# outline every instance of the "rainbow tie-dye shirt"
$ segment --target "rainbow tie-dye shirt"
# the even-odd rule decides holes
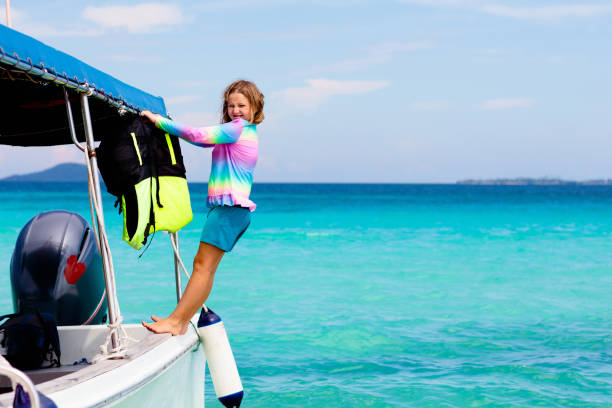
[[[258,138],[255,125],[241,119],[236,119],[231,122],[209,127],[197,128],[181,124],[174,121],[163,118],[157,121],[157,127],[168,133],[179,137],[195,145],[203,147],[213,147],[211,172],[209,177],[207,205],[210,207],[226,205],[232,206],[236,205],[248,208],[253,212],[257,206],[249,198],[253,180],[253,173],[258,157]]]

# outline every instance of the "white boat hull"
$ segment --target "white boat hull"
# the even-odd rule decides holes
[[[120,408],[163,407],[203,407],[204,385],[204,355],[199,347],[195,352],[186,354],[158,376],[110,406]]]

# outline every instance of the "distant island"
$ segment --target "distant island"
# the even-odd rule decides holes
[[[87,168],[85,164],[71,163],[63,163],[42,171],[19,175],[14,175],[1,179],[0,181],[19,182],[87,182]]]
[[[598,179],[582,181],[571,181],[554,178],[500,178],[498,179],[471,179],[459,181],[455,184],[466,185],[612,185],[612,179]]]
[[[75,163],[63,163],[42,171],[32,173],[12,175],[8,177],[0,179],[3,182],[87,182],[87,168],[85,164]],[[580,181],[565,180],[557,178],[533,178],[522,177],[518,178],[477,179],[469,179],[457,181],[456,184],[461,185],[515,185],[519,186],[530,185],[612,185],[612,179],[599,179]],[[101,177],[99,182],[103,183]]]

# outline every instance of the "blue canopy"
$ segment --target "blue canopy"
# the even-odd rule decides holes
[[[87,84],[101,94],[112,100],[121,101],[126,105],[136,110],[150,110],[165,116],[166,112],[164,101],[161,97],[154,96],[125,83],[71,56],[45,44],[35,39],[0,24],[0,62],[10,65],[17,63],[26,70],[32,67],[41,70],[46,69],[53,78],[57,74],[59,83],[66,80],[80,84]]]
[[[121,128],[129,117],[141,110],[148,110],[167,116],[163,99],[140,90],[113,77],[69,55],[8,27],[0,25],[0,109],[2,116],[0,123],[0,144],[31,146],[53,145],[71,143],[64,98],[64,89],[68,89],[72,101],[78,102],[78,94],[87,93],[90,97],[90,108],[95,138],[99,140],[109,133]],[[84,136],[80,109],[74,109],[78,140],[82,140]]]

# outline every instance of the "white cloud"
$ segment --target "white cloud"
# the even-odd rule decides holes
[[[181,11],[176,5],[165,4],[161,3],[144,3],[131,6],[118,6],[86,7],[82,14],[83,17],[94,22],[105,29],[124,29],[131,33],[148,33],[161,31],[169,26],[177,25],[182,23],[186,20]]]
[[[311,73],[326,72],[341,72],[352,71],[383,63],[388,62],[393,58],[395,54],[413,51],[423,50],[433,48],[430,42],[423,41],[421,42],[387,42],[367,47],[363,50],[364,56],[359,58],[348,59],[324,66],[319,66],[311,68],[307,72]]]
[[[54,37],[72,37],[95,36],[103,34],[99,29],[88,27],[79,28],[75,27],[55,27],[44,22],[38,22],[33,20],[30,15],[18,9],[11,7],[11,12],[12,28],[31,36],[39,38]],[[6,24],[6,11],[3,4],[0,8],[0,24]]]
[[[599,5],[576,4],[572,5],[545,6],[539,7],[516,7],[500,5],[490,5],[484,6],[480,9],[485,13],[519,19],[555,19],[575,17],[592,17],[608,13],[612,13],[612,6],[608,5]]]
[[[502,98],[500,99],[493,99],[484,101],[481,105],[482,109],[489,110],[496,110],[509,109],[530,107],[533,106],[534,102],[531,98]]]
[[[530,6],[524,7],[500,4],[494,1],[486,0],[396,0],[400,3],[442,7],[448,7],[463,8],[475,10],[488,14],[520,19],[526,19],[539,20],[569,18],[590,17],[594,17],[605,14],[612,13],[612,5],[592,4],[586,4],[582,3],[544,6]]]
[[[110,30],[116,29],[125,30],[130,33],[149,33],[162,31],[171,26],[181,24],[188,20],[177,6],[160,3],[145,3],[131,6],[116,6],[86,7],[81,14],[85,19],[96,23],[97,27],[92,27],[85,24],[53,25],[43,21],[35,21],[27,15],[17,9],[11,8],[11,15],[14,28],[29,35],[40,38],[51,37],[84,37],[99,36]],[[1,22],[5,24],[5,9],[2,5],[0,9]],[[126,62],[130,57],[120,56],[114,57]]]
[[[293,87],[280,91],[274,92],[273,96],[282,98],[285,107],[304,109],[315,109],[323,102],[335,96],[342,95],[351,95],[367,93],[390,86],[390,81],[343,81],[323,79],[306,79],[307,86],[299,87]]]

